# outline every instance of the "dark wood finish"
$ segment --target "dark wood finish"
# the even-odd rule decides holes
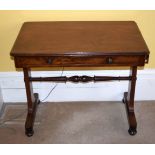
[[[36,67],[67,66],[107,66],[129,66],[133,65],[138,66],[143,66],[148,60],[149,51],[141,34],[135,22],[131,21],[122,21],[118,22],[108,21],[85,21],[81,22],[28,22],[24,23],[10,54],[15,57],[15,63],[17,68],[30,67]]]
[[[31,136],[33,135],[34,131],[33,132],[33,127],[35,119],[36,112],[37,106],[38,105],[40,101],[39,100],[38,94],[37,93],[33,94],[32,84],[30,80],[28,79],[31,77],[30,73],[30,69],[26,68],[23,68],[24,76],[25,85],[26,89],[27,97],[28,111],[26,120],[25,125],[25,134],[30,137]]]
[[[137,132],[137,124],[135,115],[134,110],[134,103],[135,89],[136,83],[137,67],[132,67],[130,73],[131,79],[129,83],[129,87],[128,92],[126,92],[124,93],[124,97],[123,102],[125,103],[126,109],[128,120],[129,125],[129,129],[128,131],[130,135],[135,135]]]
[[[16,68],[23,68],[26,91],[27,95],[28,111],[27,117],[25,125],[25,132],[27,136],[33,136],[33,126],[38,102],[39,104],[38,94],[33,95],[32,85],[32,81],[46,81],[65,82],[69,81],[77,83],[80,82],[99,81],[122,80],[129,80],[129,89],[127,93],[125,91],[123,101],[125,103],[129,125],[129,131],[128,129],[130,135],[135,135],[137,126],[134,110],[134,99],[136,80],[137,66],[143,66],[148,63],[149,57],[149,51],[147,46],[140,32],[136,23],[132,21],[74,21],[70,22],[28,22],[24,23],[12,49],[11,54],[14,58]],[[126,77],[122,77],[96,76],[92,77],[84,75],[85,76],[76,76],[68,77],[64,76],[60,77],[31,77],[30,72],[31,67],[56,67],[54,66],[63,67],[75,67],[82,66],[80,67],[122,66],[127,66],[131,67],[131,74]]]
[[[34,82],[41,81],[46,81],[50,82],[48,81],[57,82],[66,82],[68,81],[77,83],[75,82],[84,82],[82,83],[88,82],[95,81],[93,82],[106,81],[120,80],[118,81],[126,80],[131,80],[132,78],[131,76],[127,77],[123,76],[125,77],[119,77],[121,76],[117,77],[103,76],[96,76],[92,77],[84,75],[82,76],[74,76],[68,77],[64,76],[58,77],[30,77],[29,80]]]
[[[84,55],[78,56],[74,56],[70,55],[72,56],[58,56],[60,57],[55,56],[47,57],[42,56],[37,57],[39,56],[34,57],[30,56],[29,57],[27,56],[22,57],[21,55],[19,58],[19,56],[15,58],[15,63],[17,68],[30,67],[57,67],[61,66],[68,67],[77,67],[81,66],[86,67],[97,66],[95,67],[108,66],[144,66],[145,62],[145,55],[136,55],[130,56],[122,55],[96,56],[82,56]]]
[[[76,21],[62,22],[56,21],[58,22],[28,22],[24,23],[18,36],[11,53],[12,56],[49,56],[53,55],[58,56],[58,55],[62,56],[73,55],[95,55],[93,56],[100,55],[109,55],[118,54],[116,55],[128,54],[137,55],[142,54],[144,55],[148,53],[148,49],[138,28],[137,24],[133,21]]]

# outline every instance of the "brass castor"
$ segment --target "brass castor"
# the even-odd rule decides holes
[[[136,129],[130,128],[129,127],[128,133],[132,136],[136,135],[137,131]]]
[[[27,128],[26,130],[25,128],[25,134],[29,137],[33,136],[34,132],[35,131],[31,128]]]

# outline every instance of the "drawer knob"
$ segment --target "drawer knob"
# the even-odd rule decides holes
[[[52,59],[50,58],[48,58],[47,63],[50,64],[52,63]]]
[[[113,63],[113,59],[111,58],[107,58],[107,62],[108,64],[112,64]]]

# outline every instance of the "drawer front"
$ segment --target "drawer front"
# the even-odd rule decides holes
[[[38,56],[34,57],[30,56],[31,57],[27,56],[24,56],[26,57],[16,57],[15,60],[15,64],[17,68],[26,67],[45,67],[56,66],[60,66],[62,65],[61,60],[61,58],[57,57],[46,57],[42,56],[44,57]]]
[[[97,57],[64,57],[62,60],[62,64],[65,66],[70,66],[68,65],[77,66],[121,66],[138,65],[143,66],[144,64],[144,56],[97,56],[99,57],[95,56]]]
[[[28,67],[42,67],[67,66],[65,67],[83,66],[87,67],[88,66],[143,66],[145,62],[145,56],[143,55],[139,55],[141,56],[53,56],[49,57],[45,56],[29,57],[16,57],[15,59],[15,63],[17,68]]]

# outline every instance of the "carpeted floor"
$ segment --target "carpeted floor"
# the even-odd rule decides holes
[[[26,114],[26,105],[24,104],[7,105],[3,114],[0,120],[0,143],[50,143],[61,144],[67,143],[86,144],[90,143],[94,144],[113,143],[155,143],[155,102],[148,101],[150,102],[136,102],[135,107],[136,114],[138,125],[138,133],[134,136],[130,136],[127,131],[128,129],[128,125],[125,108],[124,104],[120,102],[82,102],[57,103],[50,103],[40,104],[37,112],[36,121],[34,127],[35,132],[33,137],[29,137],[25,136],[24,131],[24,125]],[[6,121],[3,123],[1,122]]]

